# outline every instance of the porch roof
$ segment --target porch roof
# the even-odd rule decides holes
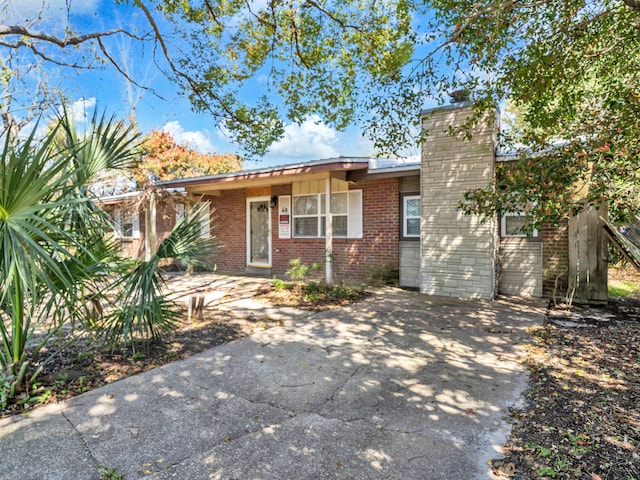
[[[398,173],[419,168],[414,160],[402,161],[391,159],[382,159],[362,157],[339,157],[302,163],[255,169],[205,176],[162,181],[158,185],[171,188],[181,187],[195,193],[206,193],[215,191],[280,184],[289,182],[315,178],[323,174],[328,175],[339,172],[359,172],[359,178],[369,173],[398,170]]]

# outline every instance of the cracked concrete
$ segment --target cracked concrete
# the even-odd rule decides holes
[[[311,315],[305,312],[280,312],[284,324],[157,369],[115,383],[55,405],[40,408],[26,416],[0,420],[0,478],[43,479],[100,479],[99,464],[111,468],[129,479],[388,479],[467,480],[489,478],[487,460],[501,456],[499,448],[507,432],[504,417],[518,400],[527,380],[520,358],[520,345],[527,340],[526,328],[543,321],[543,301],[464,301],[432,297],[386,288],[355,306]],[[257,310],[260,306],[241,299],[241,307]]]

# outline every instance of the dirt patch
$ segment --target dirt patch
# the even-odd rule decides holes
[[[314,282],[304,283],[296,283],[278,282],[275,287],[266,292],[263,292],[256,298],[271,305],[291,307],[313,311],[321,311],[329,309],[341,308],[350,304],[358,302],[367,295],[364,291],[348,287],[332,285],[331,286],[321,283]]]
[[[31,392],[24,392],[2,412],[2,416],[17,414],[38,406],[59,401],[118,380],[189,356],[221,344],[239,339],[249,335],[259,328],[269,328],[277,323],[258,320],[252,316],[245,318],[237,318],[223,312],[205,310],[202,320],[193,319],[179,324],[176,330],[145,347],[140,344],[134,352],[130,347],[114,350],[86,334],[66,332],[64,339],[52,339],[48,347],[41,352],[40,359],[54,355],[52,360],[45,367]]]

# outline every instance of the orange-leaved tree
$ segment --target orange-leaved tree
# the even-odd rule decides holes
[[[153,130],[146,138],[141,147],[141,159],[135,171],[135,178],[139,187],[143,187],[155,182],[173,179],[225,173],[242,170],[242,158],[234,154],[215,154],[211,155],[199,153],[187,147],[177,144],[173,136],[168,132],[157,131]]]

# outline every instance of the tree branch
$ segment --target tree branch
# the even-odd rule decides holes
[[[73,35],[62,38],[55,36],[32,30],[26,27],[19,25],[6,25],[0,24],[0,37],[19,35],[26,38],[40,41],[55,45],[61,48],[78,45],[92,40],[115,35],[120,33],[139,40],[143,39],[123,29],[114,29],[101,32],[94,32],[82,35]],[[26,46],[29,44],[22,39],[14,44],[20,46]]]
[[[166,100],[155,91],[155,89],[142,85],[131,77],[118,63],[109,53],[103,43],[101,38],[98,38],[97,41],[101,51],[106,58],[126,80],[137,87],[150,92],[154,95],[162,100]]]
[[[187,83],[194,94],[202,100],[205,105],[208,105],[207,99],[203,97],[202,90],[191,77],[176,66],[169,53],[168,48],[156,23],[151,13],[143,2],[138,2],[137,5],[143,12],[155,35],[155,40],[160,47],[164,57],[172,72]],[[208,89],[207,93],[215,100],[228,116],[238,121],[242,121],[214,91]],[[213,109],[206,107],[213,114]]]

